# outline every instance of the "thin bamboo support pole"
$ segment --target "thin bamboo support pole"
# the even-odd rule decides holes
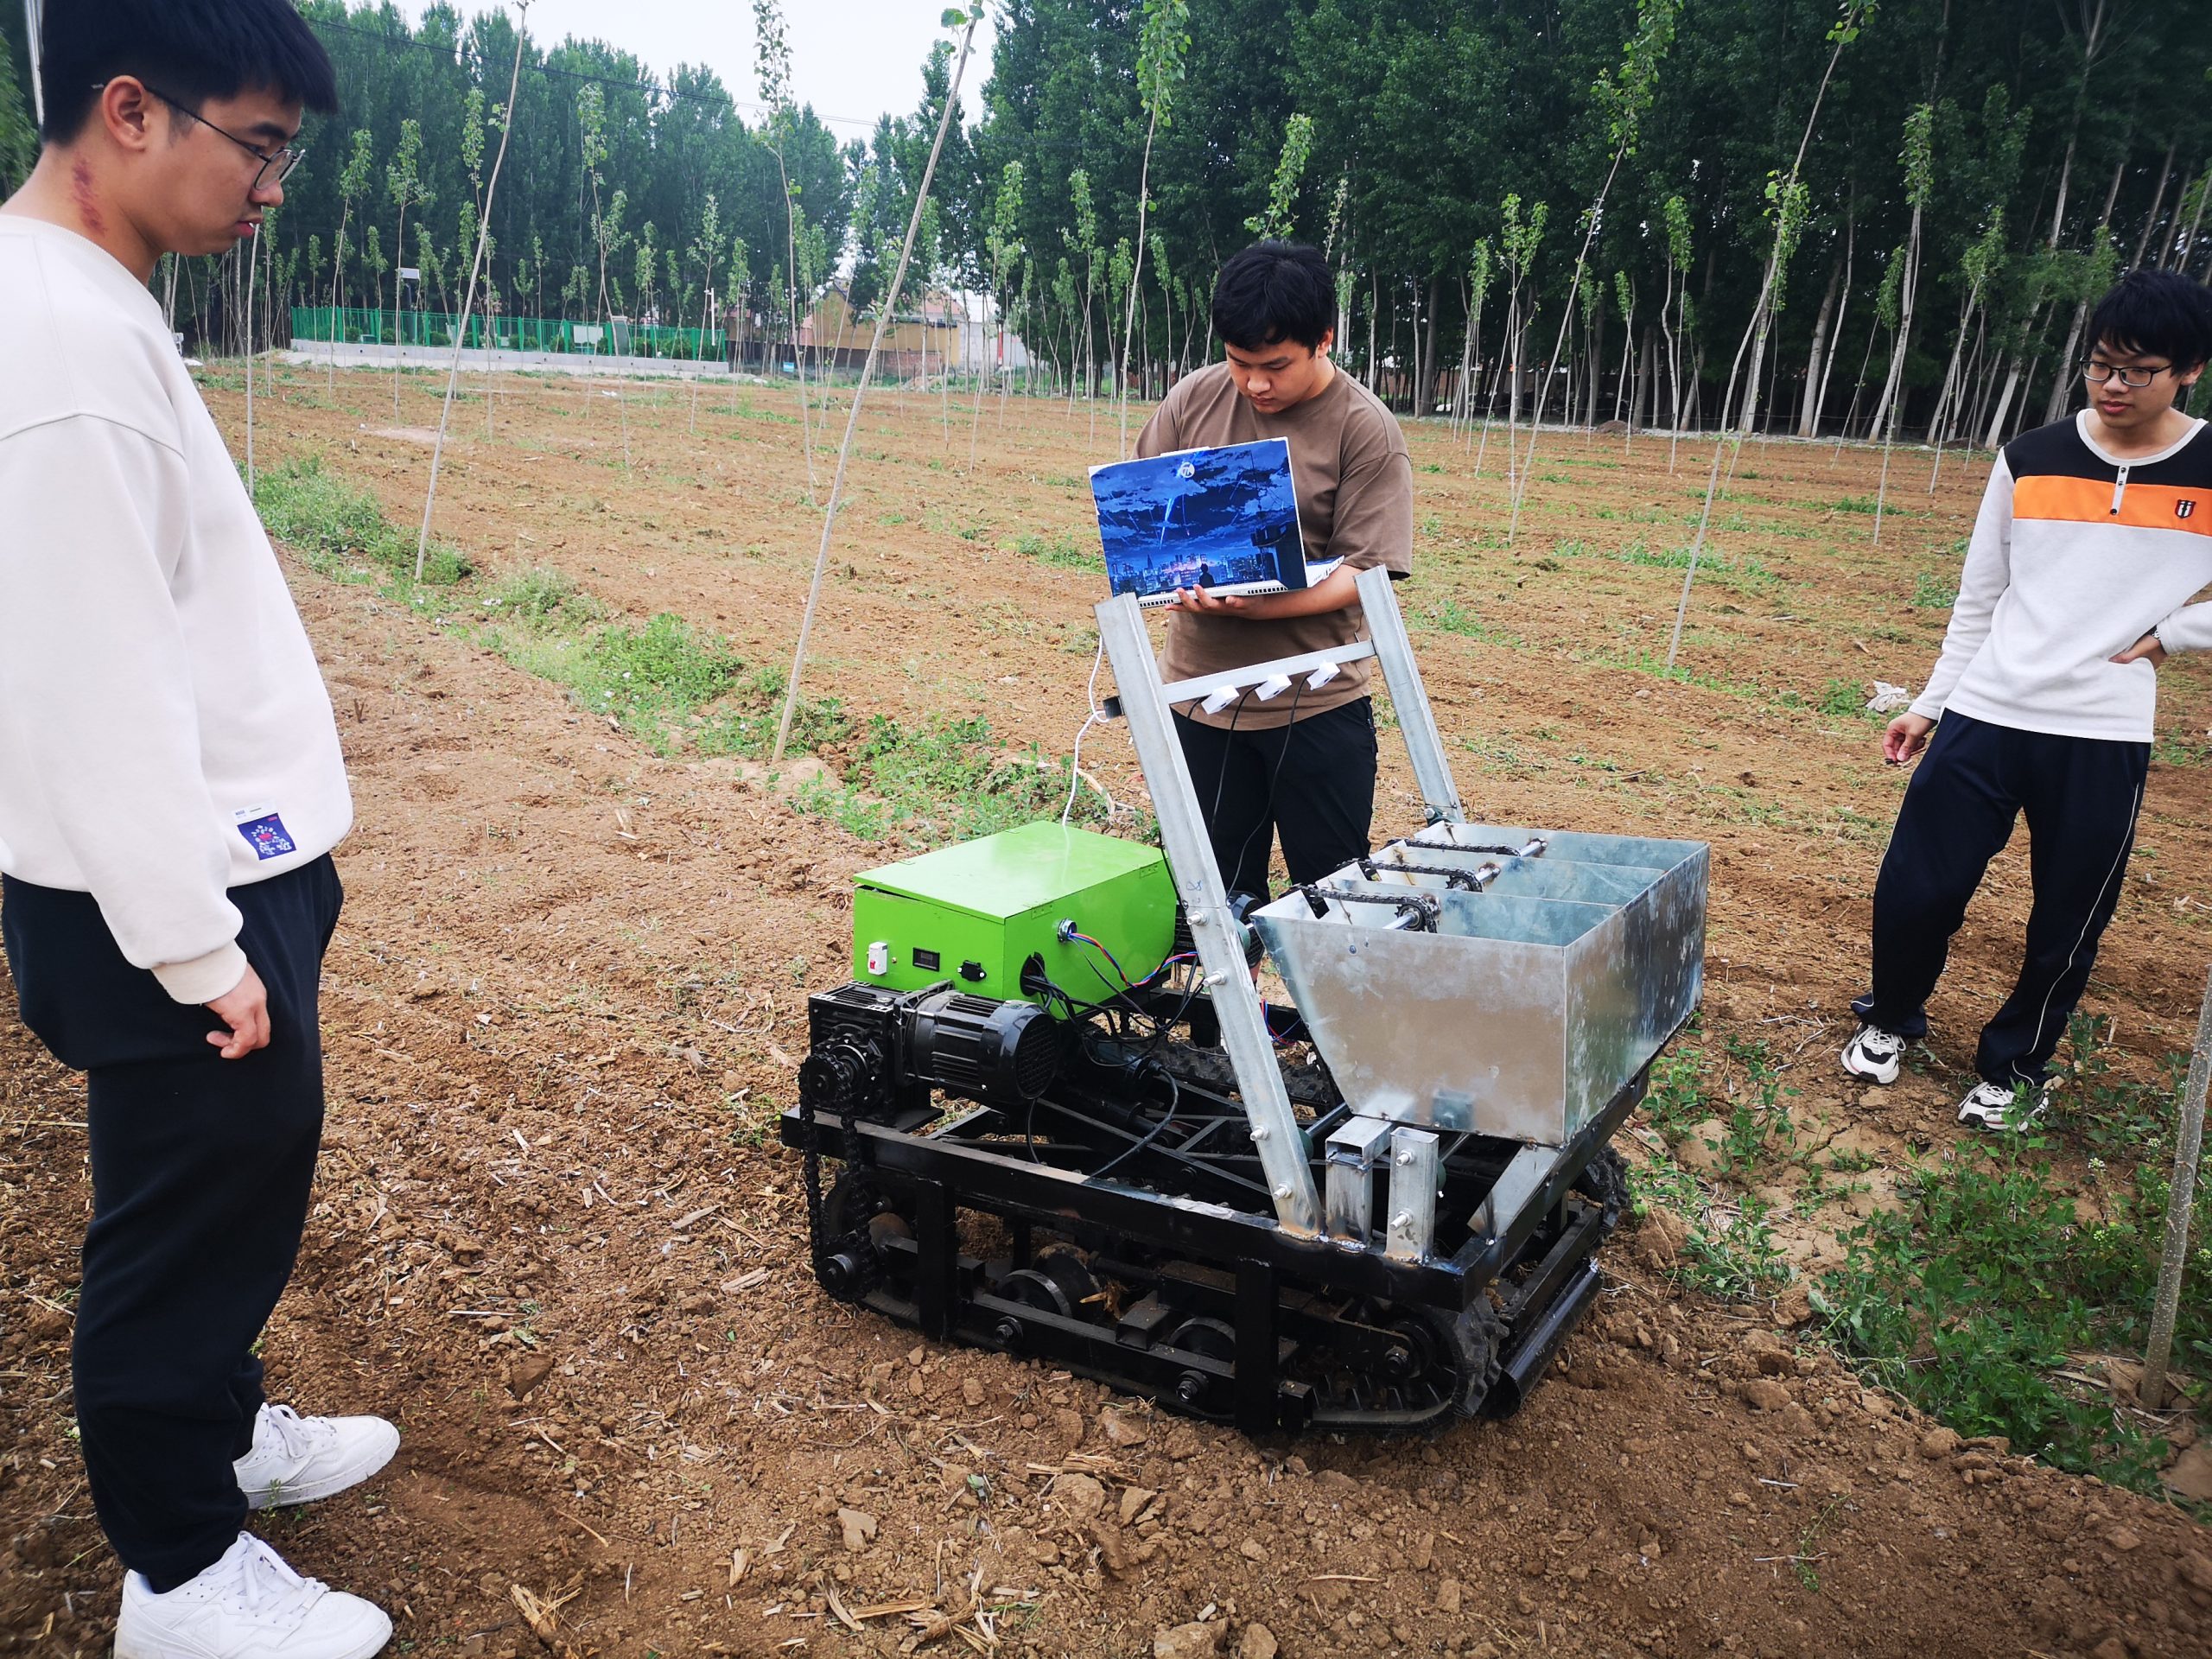
[[[2180,1105],[2174,1166],[2152,1329],[2139,1394],[2145,1407],[2162,1409],[2167,1396],[2167,1370],[2185,1266],[2197,1169],[2202,1156],[2208,1087],[2212,1082],[2212,970],[2209,972],[2190,1065]]]
[[[456,333],[454,348],[436,437],[414,569],[414,580],[418,585],[423,577],[442,458],[480,276],[484,267],[493,202],[517,111],[516,99],[524,46],[527,13],[532,0],[517,0],[516,52],[500,143],[487,186],[486,200],[463,310]],[[492,346],[488,338],[486,349],[488,372]]]
[[[943,149],[980,15],[980,10],[969,13],[932,149],[917,191],[915,203],[896,270],[880,306],[868,353],[855,388],[823,519],[821,540],[770,762],[779,763],[784,757],[798,699],[807,644],[817,613],[831,550],[833,532],[854,438],[868,386],[878,361],[886,327],[895,311],[935,173]]]

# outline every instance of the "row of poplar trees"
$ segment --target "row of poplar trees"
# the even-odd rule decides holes
[[[1340,359],[1404,410],[1986,442],[2064,411],[2075,391],[2087,302],[2121,269],[2143,263],[2212,274],[2212,29],[2195,7],[2154,0],[1000,0],[991,76],[946,148],[917,255],[922,281],[982,291],[1027,346],[1023,373],[1039,391],[1153,393],[1216,352],[1205,302],[1222,258],[1260,233],[1321,245],[1337,276]],[[914,111],[842,136],[791,100],[774,4],[754,5],[763,50],[754,65],[655,69],[605,41],[530,42],[493,230],[493,293],[508,314],[588,320],[607,312],[720,326],[718,296],[771,335],[834,283],[868,306],[902,234],[948,78],[944,47],[918,67]],[[426,307],[458,308],[487,133],[494,147],[515,37],[506,16],[304,0],[339,67],[345,109],[319,126],[270,242],[271,328],[285,303],[391,304],[397,266],[422,269]],[[16,79],[0,74],[0,185],[30,164],[19,21],[3,8]],[[221,271],[186,273],[186,316],[220,314]]]

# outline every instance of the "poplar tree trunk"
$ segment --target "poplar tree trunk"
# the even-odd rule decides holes
[[[1816,435],[1819,411],[1819,396],[1823,385],[1825,360],[1831,348],[1829,332],[1840,281],[1842,266],[1832,267],[1831,278],[1816,315],[1805,375],[1805,385],[1796,429],[1799,438],[1811,438]]]

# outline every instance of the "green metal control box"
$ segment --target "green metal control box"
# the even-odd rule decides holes
[[[1161,853],[1141,844],[1046,821],[864,872],[855,878],[853,972],[856,980],[903,992],[948,980],[961,991],[1006,1000],[1040,1001],[1022,988],[1024,963],[1037,957],[1049,981],[1078,1001],[1103,1002],[1124,988],[1120,973],[1138,982],[1154,974],[1173,950],[1176,906],[1173,883]],[[1101,950],[1065,934],[1085,933],[1110,950],[1121,973]]]

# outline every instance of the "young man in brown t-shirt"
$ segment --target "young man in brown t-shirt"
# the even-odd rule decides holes
[[[1331,361],[1336,302],[1329,269],[1313,247],[1265,241],[1234,255],[1222,269],[1212,302],[1213,324],[1225,343],[1226,359],[1187,376],[1172,389],[1138,438],[1140,456],[1281,437],[1287,440],[1306,560],[1342,560],[1331,574],[1306,590],[1223,598],[1199,588],[1181,591],[1170,620],[1163,671],[1171,680],[1192,677],[1351,643],[1364,636],[1354,583],[1357,571],[1380,564],[1400,578],[1410,573],[1413,486],[1404,435],[1385,405]],[[1176,726],[1227,890],[1265,899],[1273,842],[1278,832],[1291,880],[1309,882],[1369,852],[1377,759],[1367,660],[1345,666],[1319,691],[1294,678],[1292,690],[1266,702],[1249,691],[1216,714],[1193,703],[1176,715]]]

